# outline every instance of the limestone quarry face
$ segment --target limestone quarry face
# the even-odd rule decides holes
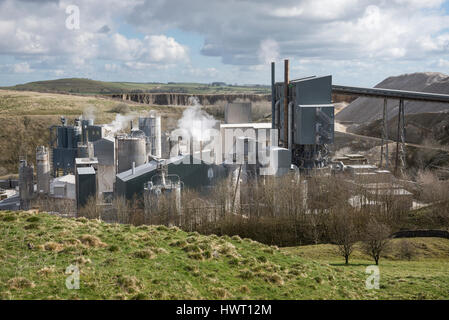
[[[258,102],[271,101],[271,94],[244,94],[246,93],[238,94],[200,94],[170,93],[125,93],[123,94],[113,94],[112,98],[153,105],[175,105],[184,106],[189,105],[191,100],[193,97],[197,98],[199,104],[204,105],[212,105],[224,101],[228,103],[232,103],[238,101]],[[343,95],[333,95],[333,100],[335,103],[346,102],[348,103],[354,100],[355,97]]]
[[[433,93],[449,94],[449,76],[441,73],[429,73],[420,73],[406,74],[385,79],[374,87],[380,88]],[[361,97],[357,99],[336,115],[336,119],[340,121],[345,121],[357,123],[368,123],[378,119],[382,118],[383,103],[383,99]],[[405,110],[406,114],[412,114],[430,112],[442,112],[449,111],[449,104],[441,103],[424,102],[416,101],[405,101]],[[388,119],[390,119],[397,115],[399,100],[389,100],[387,106]]]
[[[197,95],[180,93],[126,93],[122,94],[112,95],[112,97],[124,100],[153,105],[178,105],[182,106],[189,105],[191,100],[193,97],[197,98],[198,103],[202,105],[212,105],[218,102],[224,101],[229,102],[233,102],[237,100],[243,100],[252,102],[271,101],[271,95],[267,94],[195,94]]]

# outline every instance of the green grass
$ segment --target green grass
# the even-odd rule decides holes
[[[333,248],[316,246],[281,249],[264,245],[248,239],[199,235],[161,226],[138,226],[107,224],[96,220],[78,219],[65,219],[45,214],[34,215],[26,212],[0,212],[0,298],[5,299],[311,299],[448,298],[449,277],[446,272],[449,263],[432,256],[431,260],[417,260],[409,261],[387,260],[381,261],[381,290],[369,290],[365,288],[365,266],[371,262],[362,258],[349,267],[341,266],[341,259],[331,253]],[[79,290],[68,290],[65,285],[66,276],[65,271],[70,264],[78,264],[81,273]],[[448,243],[441,243],[443,252],[449,247]]]
[[[126,82],[107,82],[88,79],[76,78],[62,79],[43,81],[32,82],[13,86],[0,88],[1,89],[20,90],[44,92],[56,92],[82,94],[109,94],[123,92],[167,92],[190,93],[200,94],[215,93],[270,93],[269,86],[212,86],[207,84],[195,83],[148,83]]]

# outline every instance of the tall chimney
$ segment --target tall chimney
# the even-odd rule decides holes
[[[284,148],[288,146],[288,134],[289,136],[288,129],[288,107],[289,101],[288,101],[289,71],[289,60],[285,58],[284,65],[284,101],[283,99],[284,105],[284,112],[283,116],[284,120],[283,123],[284,133],[283,146]]]
[[[272,129],[275,129],[275,105],[276,101],[275,94],[275,62],[272,62],[271,65],[271,91],[272,107],[271,111],[272,115]]]

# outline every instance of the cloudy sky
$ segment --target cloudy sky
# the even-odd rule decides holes
[[[449,74],[449,0],[248,0],[28,0],[0,0],[0,85],[10,85],[32,81],[68,77],[80,77],[111,81],[165,82],[170,81],[202,82],[223,81],[229,83],[253,83],[268,84],[270,80],[269,61],[277,60],[278,80],[282,78],[282,59],[289,58],[291,62],[291,77],[332,74],[335,83],[364,86],[372,86],[391,75],[425,71],[434,71]],[[79,8],[79,25],[76,21]]]

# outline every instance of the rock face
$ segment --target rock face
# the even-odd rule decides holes
[[[236,100],[243,100],[252,102],[271,101],[271,95],[255,94],[195,94],[173,93],[126,93],[122,94],[111,95],[114,98],[154,105],[187,105],[191,104],[189,100],[194,97],[198,99],[198,102],[202,105],[212,105],[220,101],[233,102]]]
[[[195,94],[173,93],[124,93],[122,94],[113,94],[112,97],[118,99],[153,105],[190,105],[189,99],[196,97],[201,105],[212,105],[218,102],[224,101],[230,103],[240,100],[251,102],[271,102],[271,94]],[[354,97],[339,95],[333,95],[333,100],[335,103],[342,102],[350,102],[354,100]]]
[[[378,88],[393,89],[434,93],[449,94],[449,76],[441,73],[415,73],[413,74],[407,74],[394,77],[389,77],[374,87]],[[357,99],[349,105],[336,116],[336,119],[342,121],[350,121],[356,123],[367,123],[382,118],[383,103],[383,99],[371,98],[362,97]],[[405,101],[405,110],[406,114],[412,114],[428,112],[438,112],[449,111],[449,104],[441,103],[424,102],[416,101]],[[397,115],[399,100],[389,100],[387,106],[388,118],[390,119]]]

